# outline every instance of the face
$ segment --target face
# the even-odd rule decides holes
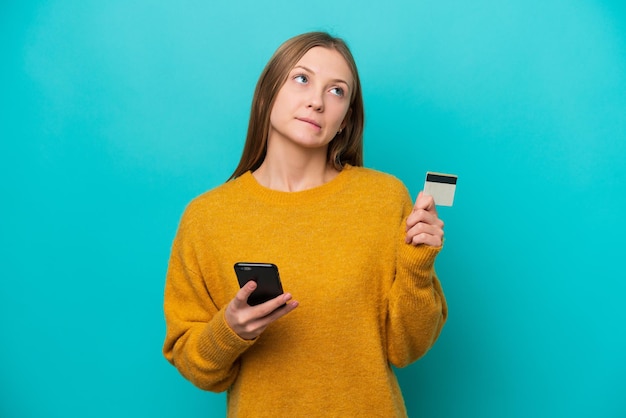
[[[281,144],[310,149],[325,149],[340,129],[343,129],[348,112],[353,85],[353,80],[350,68],[340,53],[335,50],[322,47],[314,47],[303,56],[289,73],[287,80],[277,94],[270,116],[270,126],[268,146],[274,146]]]

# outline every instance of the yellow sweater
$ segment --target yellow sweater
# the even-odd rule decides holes
[[[173,245],[166,281],[164,307],[167,329],[163,353],[183,376],[202,389],[214,391],[228,390],[228,417],[406,417],[404,402],[391,365],[404,367],[426,353],[438,336],[447,316],[445,298],[432,266],[440,248],[404,244],[405,222],[413,204],[404,185],[392,176],[369,169],[347,166],[335,179],[320,187],[293,193],[275,191],[260,186],[250,172],[194,199],[185,210]],[[283,286],[300,304],[297,309],[269,326],[261,336],[251,341],[241,339],[225,322],[224,310],[239,288],[232,265],[239,261],[275,263],[279,268]]]

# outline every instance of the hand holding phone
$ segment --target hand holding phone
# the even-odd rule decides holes
[[[283,293],[277,268],[267,263],[236,263],[235,269],[241,288],[235,297],[228,305],[225,312],[225,319],[232,330],[243,339],[250,340],[257,338],[270,324],[294,310],[298,305],[298,301],[292,301],[291,293]],[[253,298],[252,296],[262,285],[264,289]],[[254,276],[253,272],[259,270],[264,274]],[[258,302],[267,297],[271,298],[264,302]],[[259,264],[265,265],[261,267],[252,267]]]

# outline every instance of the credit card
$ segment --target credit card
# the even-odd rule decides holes
[[[436,205],[443,206],[452,206],[454,198],[457,180],[458,176],[457,175],[432,172],[427,172],[424,188],[424,193],[433,197]]]

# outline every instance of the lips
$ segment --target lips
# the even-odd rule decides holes
[[[317,129],[321,129],[321,125],[319,123],[312,119],[306,118],[297,118],[298,120],[309,124],[317,128]]]

